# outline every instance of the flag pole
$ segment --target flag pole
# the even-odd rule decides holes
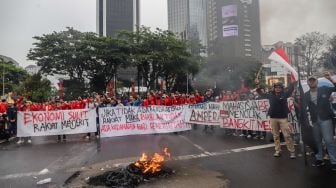
[[[300,135],[300,143],[301,149],[303,153],[304,157],[304,163],[306,167],[308,163],[307,161],[306,148],[304,140],[303,142],[302,133],[302,118],[303,112],[301,111],[305,109],[302,109],[303,103],[303,98],[302,98],[304,95],[302,86],[301,81],[300,67],[298,64],[298,80],[299,84],[300,100],[300,111],[298,120]]]
[[[259,69],[257,73],[256,77],[258,80],[263,67],[263,64],[262,64]]]

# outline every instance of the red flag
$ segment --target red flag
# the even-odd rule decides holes
[[[298,80],[298,74],[296,70],[292,67],[292,64],[289,59],[286,53],[283,49],[284,48],[277,48],[269,57],[269,59],[278,63],[282,65],[288,69],[291,73],[291,80],[293,81]]]

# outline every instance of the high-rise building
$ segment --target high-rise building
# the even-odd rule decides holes
[[[260,25],[259,4],[259,0],[207,0],[207,7],[208,41],[208,52],[210,55],[215,54],[221,54],[224,56],[243,57],[254,58],[260,61],[261,57],[261,46]]]
[[[207,47],[207,39],[206,8],[206,0],[168,0],[168,30],[172,31],[172,32],[176,33],[183,39],[194,41],[199,41],[203,46]],[[197,54],[197,49],[191,49],[194,50]]]
[[[97,0],[97,4],[96,8],[97,8],[96,14],[97,22],[96,21],[97,27],[97,33],[101,36],[115,36],[119,31],[124,30],[131,31],[135,31],[137,25],[141,25],[139,23],[140,16],[139,0]]]

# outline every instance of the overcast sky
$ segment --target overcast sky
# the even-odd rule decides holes
[[[56,31],[64,30],[66,26],[71,26],[80,31],[96,31],[96,0],[0,0],[0,54],[11,57],[18,61],[23,67],[33,63],[26,60],[26,55],[32,46],[33,41],[32,37]],[[262,44],[272,44],[278,41],[292,41],[300,35],[307,32],[318,31],[331,35],[336,33],[336,26],[335,22],[336,14],[336,0],[260,0],[261,28]],[[167,0],[141,0],[141,24],[154,28],[158,27],[163,29],[167,29]]]

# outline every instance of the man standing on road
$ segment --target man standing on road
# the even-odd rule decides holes
[[[306,106],[302,109],[309,111],[312,124],[313,124],[313,131],[314,137],[318,151],[319,152],[315,155],[316,161],[311,165],[316,166],[324,166],[323,157],[323,153],[322,138],[326,145],[328,150],[333,171],[336,171],[336,143],[333,137],[333,131],[334,133],[332,119],[334,115],[331,107],[330,98],[332,92],[336,91],[336,85],[336,81],[332,79],[329,73],[325,73],[325,78],[331,81],[335,86],[335,87],[318,87],[318,80],[314,77],[310,77],[308,80],[308,85],[310,89],[309,91],[305,93],[304,98]]]
[[[215,97],[213,95],[213,91],[212,89],[208,89],[206,92],[205,96],[204,97],[204,102],[213,102],[215,101]],[[208,127],[208,125],[206,125],[205,124],[204,129],[203,131],[207,131]],[[213,132],[214,129],[214,125],[211,125],[210,128]]]
[[[261,89],[257,89],[258,93],[261,97],[269,99],[270,106],[269,111],[270,120],[275,147],[274,157],[280,157],[281,153],[280,138],[280,129],[283,134],[286,142],[287,148],[289,150],[291,160],[296,158],[295,152],[295,148],[293,143],[293,139],[291,138],[288,119],[288,114],[289,112],[287,100],[291,95],[294,89],[295,82],[288,87],[286,91],[284,91],[284,87],[282,83],[275,83],[273,86],[273,90],[270,94],[260,93]],[[259,80],[254,80],[257,87],[259,86]]]

